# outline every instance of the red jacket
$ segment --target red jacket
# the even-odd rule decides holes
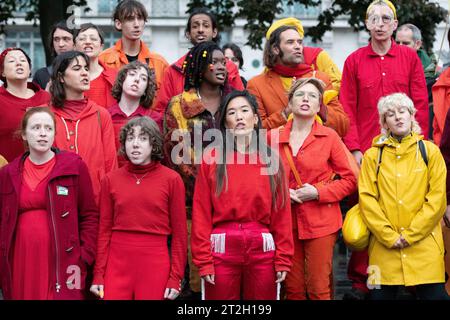
[[[417,53],[409,47],[398,45],[392,39],[392,47],[383,57],[374,52],[370,43],[352,53],[345,61],[340,94],[340,100],[350,119],[350,127],[344,141],[350,151],[359,150],[363,153],[371,146],[373,138],[380,133],[380,128],[377,104],[381,97],[394,93],[401,92],[407,94],[412,100],[417,111],[415,118],[418,122],[422,130],[422,134],[426,137],[428,136],[428,96],[423,68]]]
[[[118,72],[116,69],[112,69],[105,66],[105,64],[99,61],[99,63],[104,69],[102,73],[95,79],[90,82],[90,89],[84,93],[87,98],[93,101],[97,104],[103,107],[107,108],[117,103],[111,94],[112,88],[114,85]]]
[[[182,66],[187,54],[186,54],[165,70],[162,82],[155,104],[154,110],[162,114],[164,114],[169,103],[172,98],[184,92],[184,81],[185,83],[184,75],[182,71]],[[228,73],[227,80],[229,86],[237,90],[245,90],[237,68],[233,62],[227,60],[226,67]]]
[[[439,146],[441,142],[442,135],[444,130],[444,125],[446,122],[446,116],[450,107],[450,68],[447,68],[439,77],[436,82],[432,87],[433,101],[433,108],[435,116],[433,120],[433,140],[435,144]]]
[[[299,231],[295,236],[299,239],[310,239],[322,237],[336,232],[342,227],[342,218],[339,203],[344,197],[353,193],[357,188],[356,179],[345,151],[345,146],[336,132],[314,121],[313,128],[295,157],[290,147],[289,149],[303,184],[308,183],[316,187],[319,194],[319,200],[308,201],[301,204],[292,204],[292,213],[296,215],[297,224],[294,228]],[[288,163],[283,145],[288,145],[293,121],[289,120],[283,128],[279,128],[279,150],[287,177],[289,177],[289,188],[297,189],[297,183]],[[329,181],[333,174],[338,174],[341,179]]]
[[[53,266],[51,285],[55,299],[83,299],[87,267],[92,265],[95,257],[99,215],[94,199],[89,174],[86,166],[79,156],[68,152],[60,152],[56,149],[56,163],[49,177],[47,197],[47,211],[53,224],[49,226],[51,234],[51,240],[54,247],[52,251],[54,259],[50,265]],[[13,237],[17,220],[22,179],[22,171],[24,160],[28,154],[26,152],[23,156],[19,157],[0,171],[0,258],[0,278],[4,299],[11,299],[11,268],[10,259]],[[73,266],[78,266],[81,272],[80,289],[70,289],[67,283],[74,274]],[[64,187],[65,194],[60,193],[61,187]],[[59,284],[60,289],[56,290]]]

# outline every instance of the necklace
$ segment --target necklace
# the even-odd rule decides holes
[[[146,173],[140,178],[138,178],[134,173],[133,176],[134,176],[136,180],[136,184],[139,185],[144,177],[150,172],[148,172]]]

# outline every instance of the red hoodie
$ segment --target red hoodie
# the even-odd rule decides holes
[[[50,97],[49,93],[43,90],[35,84],[30,82],[27,87],[35,92],[34,96],[28,99],[23,99],[19,97],[15,96],[8,92],[4,86],[0,87],[0,153],[9,163],[25,151],[24,144],[20,137],[15,137],[15,132],[19,129],[22,118],[28,108],[42,105],[46,105],[50,102]]]
[[[74,152],[80,155],[86,163],[92,180],[94,194],[97,201],[100,190],[100,183],[103,177],[109,172],[117,168],[117,160],[115,144],[114,130],[111,117],[106,109],[97,105],[91,100],[86,99],[79,101],[66,101],[67,108],[57,108],[52,105],[52,109],[56,116],[56,135],[54,145],[60,149]],[[74,112],[75,109],[82,110],[78,113]]]
[[[165,70],[161,87],[159,91],[155,105],[154,110],[163,115],[172,97],[179,95],[184,91],[184,75],[182,71],[182,66],[187,54],[186,54]],[[239,90],[245,90],[237,68],[233,62],[227,60],[226,67],[228,75],[227,78],[228,85],[234,89]]]

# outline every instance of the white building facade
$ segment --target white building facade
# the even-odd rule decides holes
[[[187,21],[187,0],[141,0],[148,10],[150,18],[146,25],[143,40],[149,45],[150,49],[163,55],[170,64],[186,53],[190,46],[190,42],[185,37],[184,31]],[[322,47],[326,49],[341,70],[347,56],[356,49],[367,44],[368,36],[367,32],[354,32],[343,18],[336,20],[332,31],[327,32],[320,43],[314,44],[308,39],[304,39],[307,45]],[[0,37],[0,49],[11,46],[19,46],[31,55],[34,71],[41,67],[45,66],[45,58],[43,46],[38,29],[24,19],[25,14],[18,12],[14,20],[15,24],[6,28],[7,34]],[[88,0],[88,6],[91,10],[84,14],[81,9],[75,9],[72,21],[76,24],[90,22],[100,26],[106,35],[105,48],[113,45],[120,35],[114,28],[111,16],[117,0]],[[222,38],[221,45],[229,42],[233,42],[240,46],[243,52],[244,60],[244,71],[240,73],[248,79],[262,71],[262,51],[253,49],[245,45],[248,33],[244,29],[246,21],[241,19],[236,22],[234,28],[227,30],[220,30]],[[306,8],[302,5],[285,6],[286,10],[281,17],[293,16],[301,20],[305,29],[316,24],[319,13],[330,5],[331,0],[326,0],[318,7],[312,7]],[[434,44],[434,51],[438,53],[445,30],[445,23],[441,23],[437,29],[436,40]],[[440,64],[450,61],[449,47],[445,37]],[[448,0],[439,0],[439,4],[448,10]]]

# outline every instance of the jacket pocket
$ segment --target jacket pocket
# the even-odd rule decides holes
[[[439,250],[441,255],[444,255],[444,251],[443,242],[442,236],[440,237],[435,234],[435,232],[432,232],[430,235],[435,243]]]

